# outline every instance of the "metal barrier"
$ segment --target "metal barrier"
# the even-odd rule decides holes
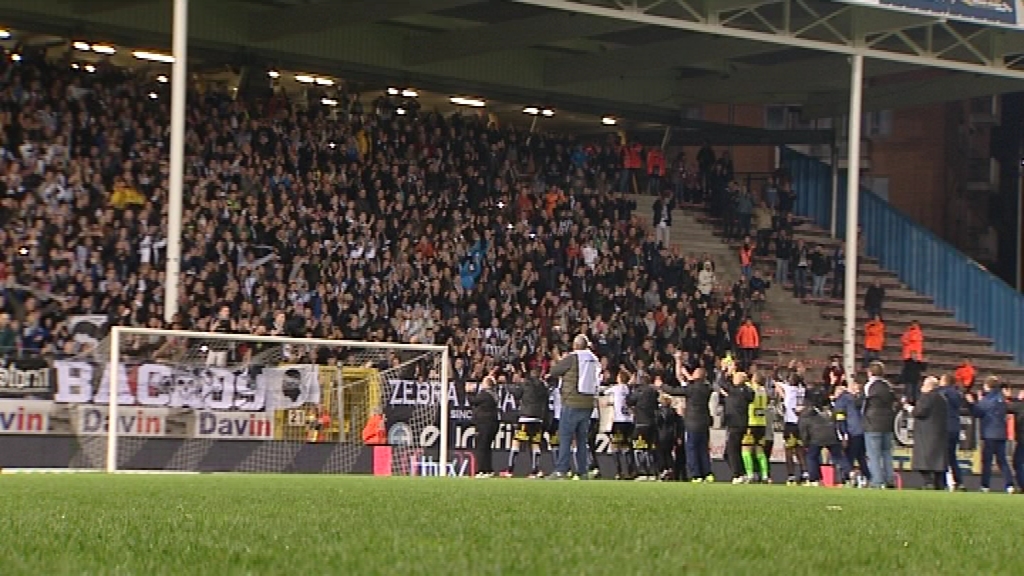
[[[867,255],[878,258],[880,265],[898,274],[899,278],[913,290],[933,297],[939,307],[953,311],[957,320],[971,326],[982,336],[993,339],[996,350],[1013,354],[1018,364],[1024,364],[1024,296],[1006,283],[870,191],[861,189],[859,204],[859,222],[866,240]],[[830,225],[832,205],[831,190],[831,166],[784,147],[780,151],[781,165],[788,173],[797,192],[795,212],[828,229]],[[844,230],[846,218],[846,178],[840,178],[836,215],[836,230]]]

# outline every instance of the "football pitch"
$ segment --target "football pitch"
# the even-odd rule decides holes
[[[746,574],[1019,574],[1022,564],[1020,541],[1024,528],[1024,497],[1001,494],[955,494],[913,491],[871,491],[821,488],[643,483],[277,475],[0,475],[0,575],[310,574],[327,575],[414,574]]]

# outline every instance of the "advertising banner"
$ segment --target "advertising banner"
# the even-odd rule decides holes
[[[203,439],[228,440],[268,440],[274,438],[274,415],[255,413],[196,411],[195,416],[193,437]]]
[[[952,19],[982,25],[990,25],[1008,27],[1018,27],[1022,24],[1020,0],[841,0],[845,3],[863,5]]]
[[[52,401],[40,400],[0,400],[0,435],[40,435],[52,433],[51,426],[51,416],[54,410],[54,405]]]
[[[119,407],[115,420],[116,429],[119,436],[152,438],[174,436],[187,436],[188,419],[179,417],[172,418],[172,411],[166,408],[134,407]],[[108,434],[109,419],[109,411],[106,406],[90,405],[74,406],[71,413],[76,435],[86,436],[104,436]]]

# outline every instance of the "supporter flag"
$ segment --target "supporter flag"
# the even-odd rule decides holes
[[[301,366],[286,367],[264,368],[259,376],[266,390],[266,410],[271,411],[292,409],[311,404],[320,404],[321,398],[318,371],[317,367]]]

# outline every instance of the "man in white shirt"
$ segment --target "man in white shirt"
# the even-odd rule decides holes
[[[600,361],[590,349],[589,339],[585,335],[581,334],[576,336],[573,342],[573,351],[562,358],[552,367],[547,379],[561,378],[561,388],[562,410],[559,426],[560,442],[568,446],[574,441],[577,447],[586,446],[590,424],[590,419],[601,378]],[[552,479],[564,479],[569,475],[571,451],[561,449]],[[588,450],[576,450],[577,470],[588,471]]]

